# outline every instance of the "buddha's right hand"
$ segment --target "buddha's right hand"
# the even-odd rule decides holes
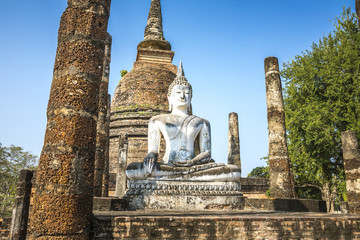
[[[153,152],[149,152],[144,158],[143,164],[143,168],[147,174],[149,174],[151,173],[156,162],[158,158],[158,153]]]

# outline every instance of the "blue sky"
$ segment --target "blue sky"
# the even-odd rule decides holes
[[[210,120],[211,125],[213,158],[219,162],[226,162],[227,154],[228,114],[233,111],[239,113],[241,154],[244,177],[255,167],[265,165],[264,161],[259,159],[268,154],[265,84],[263,64],[265,57],[276,56],[281,63],[291,60],[294,56],[311,47],[312,42],[316,42],[323,36],[333,30],[332,20],[342,12],[344,6],[355,9],[355,0],[263,0],[253,1],[231,0],[218,1],[212,0],[162,0],[163,21],[165,38],[171,43],[175,55],[173,63],[177,66],[182,59],[186,76],[194,88],[193,105],[194,114]],[[0,0],[0,142],[6,146],[13,144],[40,156],[46,124],[46,110],[50,89],[57,42],[57,34],[60,18],[67,5],[67,0],[14,0],[10,1]],[[142,40],[150,4],[150,0],[113,0],[108,31],[113,37],[109,92],[112,96],[120,79],[120,70],[125,69],[130,70],[136,57],[136,45]]]

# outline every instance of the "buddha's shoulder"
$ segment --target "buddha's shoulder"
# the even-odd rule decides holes
[[[176,115],[172,114],[164,114],[160,115],[154,116],[150,119],[150,122],[159,122],[157,121],[164,122],[169,122],[167,121],[172,120],[180,118],[184,118],[185,117],[180,117]],[[193,121],[208,123],[208,121],[206,119],[199,117],[195,115],[191,115],[186,118],[191,118],[188,120]]]
[[[160,114],[162,115],[157,115],[150,118],[150,121],[159,121],[159,120],[161,121],[170,117],[172,115],[170,114]]]
[[[191,121],[202,122],[206,124],[210,123],[208,121],[208,120],[205,119],[201,117],[199,117],[195,115],[191,115],[192,118]]]
[[[160,124],[165,122],[169,119],[171,114],[161,114],[163,115],[158,115],[151,117],[149,123]]]

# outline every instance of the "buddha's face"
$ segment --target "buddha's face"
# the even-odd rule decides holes
[[[190,89],[188,86],[180,85],[175,85],[172,90],[169,100],[170,105],[172,105],[173,109],[188,109],[189,105],[190,106],[192,94]]]

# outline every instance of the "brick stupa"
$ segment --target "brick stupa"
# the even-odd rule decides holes
[[[148,123],[150,118],[155,115],[167,113],[169,108],[168,106],[167,93],[169,86],[176,76],[177,68],[172,62],[174,53],[169,42],[165,40],[163,33],[161,7],[160,0],[152,0],[144,35],[144,40],[140,42],[137,48],[137,57],[132,70],[125,75],[121,80],[115,91],[111,106],[110,139],[110,173],[117,173],[117,195],[121,195],[125,189],[125,169],[128,164],[135,161],[143,161],[143,157],[147,154],[147,139]],[[123,155],[119,165],[119,156]]]

